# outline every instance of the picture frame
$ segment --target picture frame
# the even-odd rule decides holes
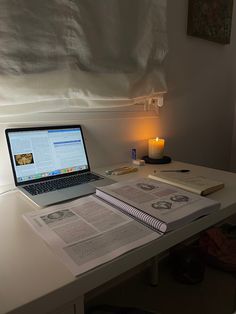
[[[188,5],[188,14],[187,33],[188,35],[198,37],[204,39],[222,44],[230,44],[232,18],[233,4],[233,0],[189,0]]]

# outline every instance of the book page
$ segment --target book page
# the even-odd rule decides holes
[[[180,191],[179,189],[169,187],[164,184],[158,183],[147,179],[136,180],[135,184],[128,185],[123,185],[119,187],[113,189],[113,191],[122,198],[128,200],[134,204],[138,205],[150,214],[155,215],[159,210],[159,217],[166,215],[173,212],[181,207],[199,200],[199,197],[184,191]]]
[[[72,272],[74,275],[78,275],[113,259],[130,250],[145,244],[161,236],[160,235],[114,208],[93,196],[89,196],[70,202],[50,207],[37,211],[27,213],[23,216],[31,226],[50,246]]]
[[[99,190],[103,191],[108,194],[148,214],[169,225],[169,228],[175,226],[181,226],[186,220],[190,221],[202,215],[207,214],[212,210],[219,208],[220,204],[217,202],[200,196],[167,184],[147,178],[139,178],[141,179],[131,180],[126,182],[116,183],[106,187],[99,188]]]
[[[209,179],[203,176],[195,175],[189,172],[190,173],[170,172],[166,172],[164,173],[160,172],[153,175],[149,175],[150,178],[154,179],[180,187],[195,193],[200,194],[205,191],[209,189],[211,189],[209,193],[221,188],[225,185],[221,182]]]

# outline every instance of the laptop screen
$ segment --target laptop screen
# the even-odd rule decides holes
[[[90,170],[89,164],[82,132],[81,126],[66,126],[62,127],[45,127],[33,128],[7,129],[6,133],[8,145],[15,181],[17,185],[38,181],[44,181],[56,176],[64,176]]]

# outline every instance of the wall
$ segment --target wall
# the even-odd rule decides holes
[[[235,89],[236,83],[236,43],[234,40],[233,45],[233,51],[234,59],[232,63],[233,79],[233,88],[234,106],[235,106],[234,113],[233,117],[234,117],[233,133],[232,140],[231,160],[230,166],[230,170],[236,172],[236,87]],[[232,36],[236,37],[236,27],[234,27]],[[236,2],[235,4],[235,12],[236,10]],[[234,26],[236,23],[236,21],[234,21]],[[235,16],[236,18],[236,13]]]
[[[231,161],[230,159],[230,170],[234,172],[236,172],[236,102],[235,102],[234,119],[233,131],[232,142]],[[234,82],[236,83],[235,79]],[[236,99],[235,97],[234,99]]]
[[[233,34],[235,33],[235,22],[233,26],[231,41],[231,45],[222,45],[186,35],[187,9],[188,0],[183,0],[174,1],[168,0],[168,23],[169,53],[166,62],[168,93],[165,99],[165,106],[161,109],[160,117],[143,112],[135,113],[114,113],[93,114],[89,115],[78,113],[46,114],[39,114],[29,118],[30,124],[81,123],[84,127],[92,168],[130,160],[130,149],[135,146],[138,150],[139,157],[147,153],[147,139],[157,135],[166,138],[166,154],[177,160],[223,169],[229,169],[233,126],[234,97],[233,92],[232,66],[234,55],[235,42]],[[4,135],[2,131],[9,126],[20,126],[24,118],[11,119],[6,123],[0,120],[0,153],[1,157],[0,168],[0,185],[11,183],[13,179],[10,171],[10,167]]]
[[[170,155],[175,159],[222,169],[229,169],[231,149],[231,142],[233,122],[233,109],[234,105],[232,73],[233,75],[233,63],[235,63],[235,35],[236,25],[234,20],[236,17],[236,4],[234,7],[233,25],[230,45],[223,45],[186,35],[187,10],[188,0],[182,0],[174,1],[168,0],[168,13],[169,52],[166,64],[168,88],[168,94],[165,101],[165,107],[163,107],[160,118],[162,134],[167,140],[167,148]]]

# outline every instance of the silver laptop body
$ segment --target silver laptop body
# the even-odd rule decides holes
[[[74,125],[72,126],[60,126],[6,129],[5,131],[11,162],[15,184],[20,190],[25,195],[40,207],[43,207],[60,202],[94,193],[97,186],[102,186],[114,183],[114,181],[91,172],[81,125]],[[64,187],[66,181],[66,186],[72,184],[74,186]],[[53,190],[50,189],[53,185]]]

